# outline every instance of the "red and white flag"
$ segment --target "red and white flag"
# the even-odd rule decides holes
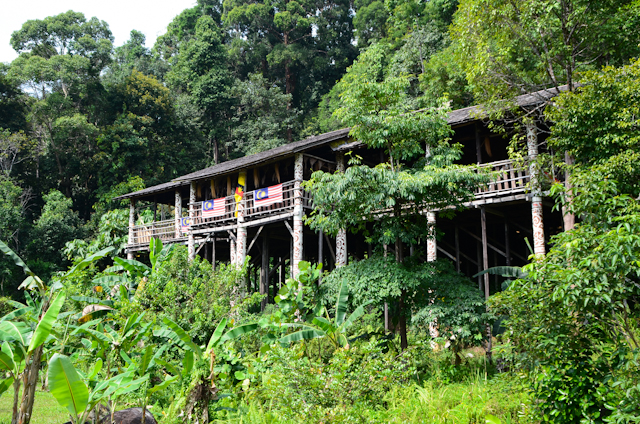
[[[254,205],[257,207],[264,206],[283,201],[282,184],[276,185],[265,188],[259,189],[254,191]]]
[[[202,217],[205,218],[223,216],[225,213],[225,198],[220,198],[216,199],[208,200],[202,203]]]

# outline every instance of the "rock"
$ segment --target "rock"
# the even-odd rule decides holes
[[[123,410],[114,412],[114,417],[113,424],[142,424],[142,408],[136,407],[138,408],[130,408]],[[157,424],[157,422],[149,410],[147,408],[146,413],[146,417],[145,424]],[[110,417],[106,416],[108,417],[102,419],[101,424],[112,424],[108,421]]]

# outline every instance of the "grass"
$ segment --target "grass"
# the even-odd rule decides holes
[[[327,415],[320,423],[392,423],[467,424],[485,424],[487,415],[492,415],[500,419],[503,424],[532,424],[536,422],[527,417],[529,398],[516,376],[500,375],[488,380],[478,376],[462,383],[438,384],[431,381],[406,387],[397,387],[385,396],[384,405],[374,409],[366,409],[355,406],[343,411],[327,411]],[[250,424],[294,424],[278,418],[278,411],[271,410],[269,405],[249,402],[242,405],[243,414],[232,414],[226,419],[213,421],[219,423]],[[312,423],[308,418],[301,417],[298,423]]]
[[[48,392],[36,391],[33,412],[31,422],[33,424],[61,424],[69,421],[69,415],[66,409],[59,405],[53,396]],[[8,424],[11,422],[12,414],[13,388],[11,388],[0,397],[0,424]]]

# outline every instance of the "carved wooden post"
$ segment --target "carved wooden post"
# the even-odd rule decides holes
[[[196,184],[193,180],[190,184],[189,209],[189,218],[188,239],[188,256],[189,260],[193,260],[195,257],[195,240],[193,232],[193,226],[195,215],[196,188]]]
[[[230,263],[234,265],[236,264],[236,258],[237,254],[236,243],[234,239],[232,238],[230,238]]]
[[[532,199],[532,223],[533,231],[534,255],[543,255],[546,253],[545,244],[544,227],[542,201],[542,193],[539,178],[539,168],[535,160],[538,154],[538,149],[537,130],[534,123],[526,124],[528,154],[530,162],[529,170],[530,176]]]
[[[302,217],[303,213],[302,206],[302,192],[301,183],[303,179],[303,155],[299,153],[295,155],[294,174],[295,181],[294,192],[293,240],[293,259],[292,263],[293,267],[293,274],[295,278],[299,273],[298,265],[303,259],[303,228]]]
[[[347,264],[347,240],[346,229],[340,228],[336,236],[336,262],[335,266],[339,267],[343,266]],[[336,167],[338,172],[345,172],[344,154],[338,152],[336,160],[337,164]]]
[[[135,243],[134,235],[135,215],[135,206],[136,202],[134,199],[130,199],[129,221],[128,236],[128,242],[129,246]],[[133,259],[133,252],[129,248],[127,251],[127,259]]]
[[[181,235],[181,228],[182,206],[182,199],[180,190],[176,188],[175,193],[175,238],[179,238]]]
[[[235,263],[237,268],[240,269],[244,264],[246,256],[246,251],[247,229],[244,225],[244,213],[246,180],[246,171],[240,171],[235,195],[236,197],[237,222],[236,243],[236,254]]]
[[[324,235],[322,230],[319,230],[318,233],[318,263],[323,265],[323,269],[321,270],[325,270],[324,269],[323,260],[324,262],[323,253],[323,239]],[[322,273],[319,278],[318,283],[321,284],[322,280]]]
[[[437,256],[437,248],[435,234],[435,230],[436,216],[435,212],[427,212],[428,227],[427,250],[427,261],[432,262],[436,260]]]

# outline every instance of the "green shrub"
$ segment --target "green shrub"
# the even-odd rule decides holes
[[[158,271],[147,281],[141,282],[136,293],[140,306],[145,309],[160,316],[166,316],[186,330],[196,343],[201,344],[207,343],[217,324],[223,317],[230,317],[231,312],[239,310],[243,293],[241,289],[242,274],[231,265],[219,264],[215,271],[209,262],[197,256],[193,261],[189,261],[186,246],[179,246],[168,261],[164,262]]]

